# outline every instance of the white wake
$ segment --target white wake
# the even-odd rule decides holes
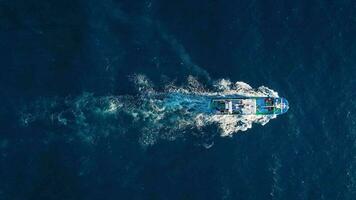
[[[38,121],[44,121],[49,125],[54,125],[77,130],[90,141],[99,132],[105,134],[109,134],[113,132],[124,132],[133,129],[137,130],[141,132],[140,141],[142,145],[152,145],[159,139],[173,140],[189,132],[199,132],[204,135],[204,127],[217,125],[221,136],[229,136],[240,131],[245,131],[250,128],[255,123],[265,125],[268,121],[277,116],[246,116],[224,115],[212,115],[209,111],[209,105],[210,99],[214,96],[223,96],[234,95],[250,97],[255,96],[261,97],[267,96],[278,97],[278,93],[264,86],[255,89],[243,82],[231,82],[230,80],[222,79],[215,82],[213,86],[209,88],[201,84],[198,80],[191,76],[187,78],[186,84],[182,86],[178,86],[174,84],[167,84],[163,90],[156,90],[154,85],[145,75],[135,75],[130,78],[138,90],[138,94],[134,96],[114,96],[96,97],[92,94],[86,93],[78,97],[62,99],[44,99],[40,100],[35,103],[24,108],[21,113],[21,122],[24,126],[28,126],[32,123]]]

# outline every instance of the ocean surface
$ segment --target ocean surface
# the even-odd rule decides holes
[[[186,0],[27,0],[0,0],[0,200],[62,200],[173,199],[294,200],[352,200],[356,199],[356,4],[353,0],[303,0],[297,1],[219,0],[196,1]],[[218,117],[209,115],[207,108],[210,96],[234,94],[250,96],[278,96],[287,98],[291,107],[286,114],[265,118]]]

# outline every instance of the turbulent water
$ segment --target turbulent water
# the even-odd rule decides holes
[[[20,123],[24,126],[31,126],[31,124],[40,122],[48,124],[50,126],[60,126],[68,128],[78,132],[89,140],[97,133],[96,129],[104,129],[106,134],[125,132],[130,127],[137,127],[141,133],[140,141],[143,146],[152,145],[159,139],[164,139],[173,140],[177,137],[182,136],[193,129],[201,134],[204,134],[203,128],[207,126],[216,124],[219,127],[221,136],[229,136],[240,131],[245,131],[252,127],[253,122],[264,125],[271,119],[276,118],[276,115],[264,116],[259,116],[247,115],[243,116],[231,115],[215,115],[210,112],[209,105],[211,98],[218,96],[223,97],[223,96],[232,95],[246,97],[278,97],[278,93],[266,87],[262,86],[256,89],[243,82],[234,82],[224,79],[215,82],[210,90],[191,75],[183,86],[176,86],[172,83],[166,85],[162,91],[157,91],[151,81],[145,75],[134,75],[129,78],[137,90],[137,95],[113,96],[98,97],[90,93],[85,93],[77,97],[59,98],[50,99],[44,98],[38,100],[25,106],[20,113]]]

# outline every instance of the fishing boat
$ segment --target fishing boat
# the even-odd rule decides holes
[[[287,112],[289,108],[289,103],[285,98],[273,97],[249,97],[227,98],[222,98],[216,97],[218,98],[212,98],[210,104],[210,109],[212,114],[225,115],[279,115]]]

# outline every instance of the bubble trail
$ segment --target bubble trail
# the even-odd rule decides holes
[[[43,98],[24,107],[21,112],[20,120],[22,125],[29,126],[34,123],[39,122],[52,126],[57,126],[67,128],[76,132],[84,138],[89,141],[95,136],[99,134],[106,135],[120,132],[126,132],[133,128],[141,133],[140,142],[145,146],[154,144],[157,140],[162,139],[173,140],[184,135],[188,131],[193,129],[203,134],[203,128],[207,126],[216,125],[220,130],[219,136],[230,136],[234,133],[241,131],[245,131],[252,127],[253,123],[265,125],[271,119],[275,118],[275,115],[265,116],[211,115],[209,105],[211,98],[218,96],[223,97],[235,96],[254,97],[278,97],[278,93],[266,87],[262,86],[256,89],[243,82],[234,82],[224,79],[219,80],[214,83],[213,87],[208,89],[192,76],[188,77],[186,84],[182,86],[176,86],[173,84],[168,84],[163,91],[157,91],[151,81],[145,75],[135,75],[130,78],[137,89],[138,94],[134,96],[108,96],[98,97],[89,93],[85,93],[77,97],[57,98],[47,99]]]

